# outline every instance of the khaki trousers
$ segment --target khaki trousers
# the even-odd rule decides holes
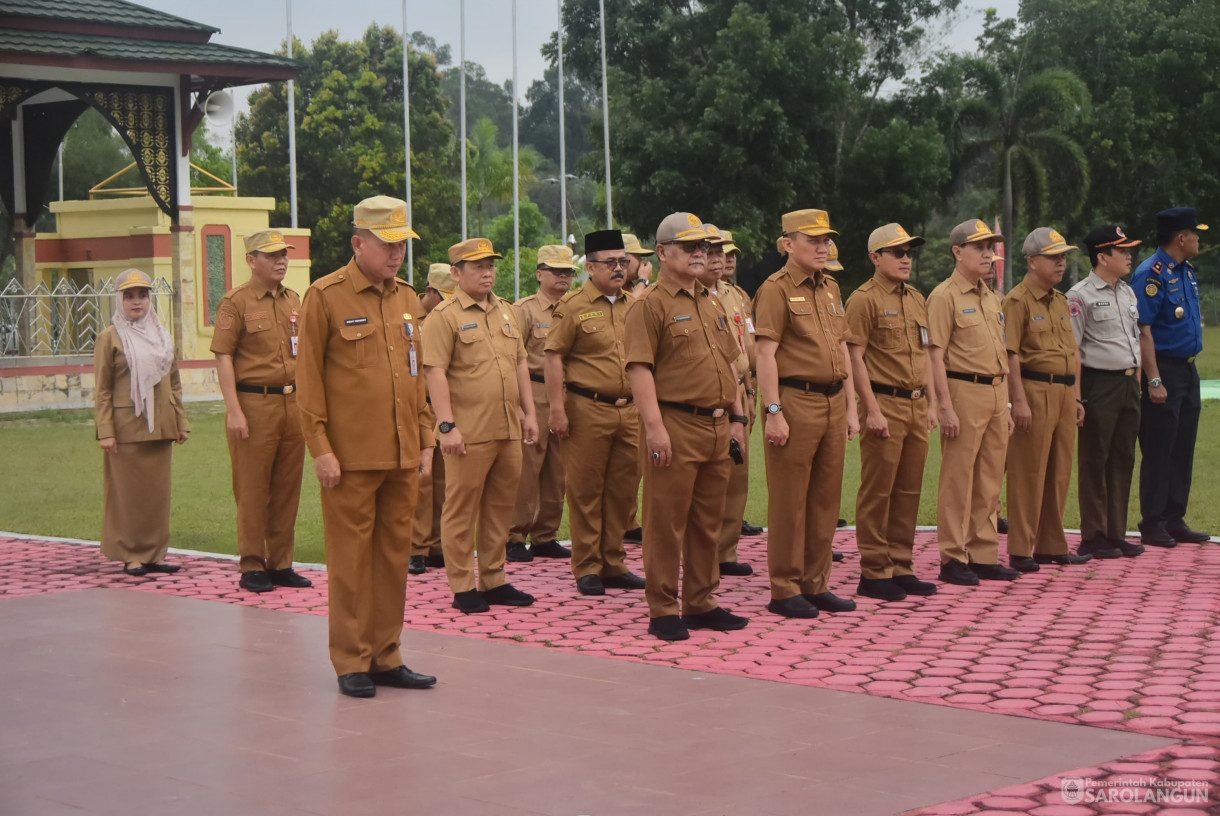
[[[954,560],[984,564],[998,564],[998,536],[996,516],[1008,447],[1007,393],[1005,384],[987,385],[948,379],[949,393],[961,427],[959,436],[950,440],[942,438],[942,458],[938,494],[938,542],[942,563]]]
[[[330,655],[336,674],[388,670],[403,664],[398,647],[403,625],[410,537],[418,486],[418,469],[402,469],[343,472],[336,488],[322,488],[321,493],[328,575]]]
[[[719,418],[698,417],[661,405],[662,419],[671,441],[672,453],[670,468],[654,467],[650,461],[644,470],[644,518],[643,559],[647,582],[645,592],[651,618],[679,614],[688,615],[709,612],[718,606],[713,596],[719,585],[716,532],[719,528],[732,463],[728,456],[730,426],[727,414]],[[681,608],[678,603],[679,578],[681,582]]]
[[[781,600],[800,594],[820,594],[828,590],[832,561],[832,545],[839,515],[846,440],[847,397],[844,391],[831,395],[808,393],[781,385],[780,392],[784,415],[791,431],[786,446],[767,445],[765,452],[768,489],[768,563],[772,597]]]
[[[1007,496],[1009,527],[1007,547],[1010,556],[1030,556],[1035,553],[1055,555],[1067,554],[1069,550],[1062,523],[1070,485],[1073,455],[1076,438],[1076,407],[1075,388],[1066,385],[1023,380],[1023,388],[1032,413],[1032,423],[1029,433],[1015,432],[1009,441],[1007,459]]]
[[[740,465],[732,462],[723,518],[718,537],[718,563],[736,562],[738,558],[738,545],[747,502],[750,473],[750,455],[749,451],[754,422],[753,412],[749,412],[750,421],[746,429],[746,444],[742,451],[744,463]]]
[[[626,573],[624,537],[636,503],[640,480],[639,427],[638,410],[634,404],[618,407],[569,393],[564,401],[571,431],[563,446],[572,546],[572,572],[577,579],[589,575],[612,577]]]
[[[861,560],[861,576],[866,579],[881,579],[913,574],[912,559],[924,469],[929,448],[927,426],[928,400],[924,398],[914,400],[877,394],[877,402],[888,423],[890,436],[884,440],[865,431],[860,437],[861,483],[856,502],[856,534]],[[861,428],[865,427],[867,411],[861,402],[859,408]]]
[[[419,499],[417,504],[411,555],[438,555],[442,554],[441,541],[441,522],[446,486],[444,459],[437,447],[433,456],[432,470],[430,476],[419,480]]]
[[[509,537],[510,542],[526,543],[527,538],[536,543],[555,541],[562,518],[565,486],[564,463],[560,441],[548,432],[550,410],[545,398],[545,386],[532,382],[539,430],[539,439],[535,445],[522,444],[522,472]]]
[[[466,443],[465,455],[445,456],[446,490],[442,519],[442,546],[450,588],[455,594],[476,589],[475,555],[478,551],[478,588],[485,591],[506,584],[504,569],[507,539],[522,466],[521,440],[496,440],[482,443]]]
[[[291,568],[295,543],[294,531],[301,491],[305,446],[297,411],[296,395],[266,395],[238,392],[238,401],[248,422],[249,434],[245,440],[226,435],[232,463],[232,482],[237,510],[238,548],[241,572]]]

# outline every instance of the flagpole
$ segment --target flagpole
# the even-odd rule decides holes
[[[290,223],[292,228],[298,228],[297,191],[297,177],[295,133],[295,104],[294,81],[289,78],[287,86],[288,110],[288,126],[290,189]],[[291,59],[294,53],[294,40],[292,30],[292,0],[286,0],[287,24],[287,55]]]
[[[606,44],[606,25],[605,4],[604,0],[599,0],[599,15],[601,46],[602,90],[605,169],[605,180],[607,229],[613,229],[611,186],[610,131],[608,103],[607,57]]]
[[[460,0],[459,6],[460,16],[460,94],[460,165],[461,187],[461,225],[462,241],[466,240],[468,236],[467,209],[467,133],[465,81],[466,77],[465,68],[465,0]]]
[[[511,30],[512,44],[512,92],[510,101],[512,105],[513,115],[512,123],[513,149],[513,204],[514,226],[514,300],[520,299],[520,230],[519,193],[519,133],[517,95],[518,91],[517,52],[517,0],[512,0],[511,8],[512,18]]]
[[[402,0],[403,74],[404,130],[405,193],[407,217],[408,224],[413,224],[412,213],[412,183],[409,100],[409,57],[407,17],[407,0]],[[413,240],[409,238],[407,244],[407,279],[409,284],[413,285]]]
[[[567,228],[566,163],[566,147],[563,58],[563,29],[562,8],[563,0],[557,0],[558,18],[557,40],[558,46],[558,90],[559,112],[559,159],[561,242],[567,244]]]

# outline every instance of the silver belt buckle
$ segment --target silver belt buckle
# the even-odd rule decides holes
[[[911,393],[911,399],[920,399],[923,395],[923,389],[914,389]]]
[[[283,387],[282,391],[283,395],[289,395],[294,393],[295,389],[294,385],[289,385]]]
[[[711,416],[714,418],[719,418],[725,415],[726,409],[722,408],[718,408],[713,410]]]
[[[614,401],[613,405],[616,407],[622,407],[628,404],[628,399],[621,397]]]

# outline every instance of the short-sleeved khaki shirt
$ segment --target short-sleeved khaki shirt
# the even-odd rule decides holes
[[[1111,286],[1093,271],[1086,279],[1076,284],[1068,293],[1068,307],[1083,366],[1102,370],[1123,370],[1140,366],[1138,307],[1136,296],[1131,286],[1125,281],[1119,280],[1116,286]]]
[[[536,293],[517,301],[513,305],[522,334],[526,353],[527,366],[533,379],[542,377],[547,337],[554,324],[553,312],[559,301],[551,302],[541,293]],[[545,388],[534,389],[536,403],[546,403]]]
[[[752,303],[745,291],[731,282],[723,281],[717,285],[717,292],[720,300],[725,309],[739,347],[740,353],[737,359],[737,369],[740,376],[756,368],[756,354],[755,331]]]
[[[460,288],[453,298],[437,305],[430,315],[423,342],[423,365],[445,369],[455,423],[461,430],[464,441],[471,443],[523,438],[519,413],[521,401],[516,372],[517,363],[527,358],[522,335],[511,303],[490,293],[486,310]]]
[[[1008,374],[1008,364],[1004,336],[1004,319],[1000,298],[982,281],[974,285],[956,268],[951,276],[937,286],[928,298],[927,305],[931,345],[945,350],[945,366],[948,371],[995,377]]]
[[[724,308],[701,283],[696,281],[693,295],[670,277],[663,275],[657,285],[650,287],[628,312],[626,341],[627,363],[646,364],[652,368],[658,401],[680,403],[710,409],[731,407],[737,394],[737,376],[733,367],[739,349],[730,329]]]
[[[757,335],[777,342],[776,359],[779,378],[793,378],[815,383],[830,384],[846,380],[847,374],[841,343],[847,337],[847,324],[839,287],[835,278],[820,272],[810,277],[790,264],[764,281],[756,293],[754,303]]]
[[[847,322],[849,329],[848,344],[865,347],[864,360],[872,383],[912,390],[925,388],[928,383],[926,368],[927,350],[930,340],[925,300],[917,289],[900,281],[893,281],[877,274],[849,296],[846,305]]]
[[[622,292],[612,304],[590,280],[580,288],[565,295],[554,313],[554,324],[546,342],[546,351],[558,353],[564,361],[564,381],[610,397],[626,397],[632,394],[626,371],[626,335],[627,315],[636,299]]]
[[[300,299],[296,292],[281,285],[269,291],[251,281],[235,287],[226,293],[218,306],[213,337],[210,347],[212,353],[232,356],[236,382],[268,386],[291,385],[295,381],[297,360],[293,348],[293,316],[299,317]]]
[[[1067,299],[1063,293],[1055,289],[1045,290],[1040,288],[1027,277],[1004,298],[1006,348],[1009,353],[1017,354],[1023,370],[1058,375],[1075,374],[1077,344],[1072,330]]]
[[[420,347],[419,316],[425,312],[415,292],[406,283],[395,279],[384,284],[379,293],[353,259],[347,266],[312,283],[302,302],[297,370],[298,404],[305,439],[314,458],[334,452],[344,470],[383,470],[417,467],[421,448],[435,446],[426,400],[426,388],[419,362]]]

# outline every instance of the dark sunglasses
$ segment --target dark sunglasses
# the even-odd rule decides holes
[[[879,252],[892,254],[896,259],[903,259],[907,257],[914,257],[917,252],[913,249],[881,249]]]
[[[711,249],[711,242],[704,240],[693,240],[689,241],[673,241],[665,242],[666,244],[679,247],[687,254],[693,254],[700,251],[706,254]]]

